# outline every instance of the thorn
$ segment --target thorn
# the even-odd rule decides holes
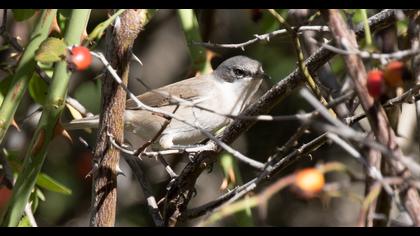
[[[206,57],[207,61],[209,61],[210,62],[213,58],[221,56],[220,55],[220,54],[213,51],[209,49],[206,49]]]
[[[163,197],[157,202],[157,205],[159,205],[164,202],[164,200],[167,198]]]
[[[166,188],[167,191],[171,189],[172,186],[175,182],[176,178],[172,178],[169,182]]]
[[[188,153],[188,158],[191,163],[194,163],[195,161],[195,157],[194,153]]]
[[[85,139],[79,136],[78,139],[84,146],[90,149],[90,146]]]
[[[123,172],[119,165],[120,164],[117,164],[116,169],[116,175],[119,176],[117,175],[121,175],[125,177],[126,177],[125,173]]]
[[[12,124],[10,124],[16,128],[18,132],[21,132],[21,130],[17,123],[16,122],[14,118],[12,121]]]
[[[223,179],[223,181],[220,187],[219,186],[219,190],[223,191],[223,190],[227,189],[228,185],[228,181],[226,177]]]
[[[96,163],[94,163],[92,168],[85,177],[85,179],[86,179],[93,176],[94,173],[99,169],[99,165]]]
[[[61,124],[60,122],[57,122],[55,127],[54,130],[54,137],[61,135],[66,139],[70,141],[72,144],[73,142],[73,141],[70,135],[69,134],[64,128]]]
[[[310,160],[311,160],[312,162],[313,158],[312,154],[309,154],[307,155]]]
[[[131,54],[132,56],[132,60],[136,61],[137,62],[142,66],[143,66],[143,64],[141,60],[133,53]]]

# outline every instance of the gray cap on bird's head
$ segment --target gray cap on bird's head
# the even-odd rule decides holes
[[[245,56],[239,55],[240,56],[235,56],[228,59],[222,62],[214,71],[215,74],[222,79],[228,82],[233,82],[237,80],[245,78],[262,79],[267,79],[269,78],[263,71],[261,63],[253,59],[249,58]]]

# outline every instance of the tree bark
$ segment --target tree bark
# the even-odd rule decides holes
[[[120,157],[119,152],[116,148],[111,145],[107,134],[111,134],[117,142],[122,143],[124,135],[124,123],[123,116],[125,108],[126,96],[126,92],[114,80],[108,72],[103,81],[100,120],[94,157],[95,168],[93,173],[92,194],[92,204],[90,226],[114,226],[115,222],[117,193],[117,168]],[[107,47],[106,52],[106,58],[122,79],[125,85],[127,84],[129,71],[129,63],[131,56],[131,51],[134,41],[139,33],[142,29],[144,16],[146,10],[140,10],[127,10],[118,17],[114,24],[107,29],[106,36]]]

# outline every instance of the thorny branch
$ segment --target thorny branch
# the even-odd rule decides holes
[[[110,133],[119,141],[123,140],[124,130],[123,116],[125,108],[125,92],[109,75],[104,78],[102,86],[103,92],[101,108],[100,122],[97,136],[97,140],[94,155],[94,162],[98,165],[97,169],[93,172],[92,185],[92,202],[90,224],[92,226],[113,226],[115,222],[116,206],[117,168],[119,160],[119,152],[110,145],[107,138],[107,134]],[[135,40],[142,29],[144,24],[142,16],[146,10],[142,9],[134,9],[125,11],[120,17],[119,23],[107,29],[106,39],[108,43],[107,54],[108,58],[111,58],[111,62],[123,79],[124,83],[128,82],[129,62],[131,55],[131,49]]]
[[[207,42],[192,42],[193,44],[194,45],[206,47],[211,48],[241,48],[243,51],[245,47],[250,45],[259,41],[265,41],[269,42],[271,38],[282,35],[287,34],[289,34],[287,29],[281,29],[266,34],[258,35],[254,35],[255,38],[249,40],[243,43],[233,44],[219,44]],[[329,28],[326,26],[303,26],[298,28],[298,33],[305,31],[306,31],[329,32]],[[293,26],[291,30],[295,30]]]

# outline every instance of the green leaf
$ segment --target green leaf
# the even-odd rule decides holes
[[[39,205],[39,201],[40,199],[38,197],[37,192],[38,188],[36,186],[35,188],[31,193],[30,198],[29,196],[29,201],[31,204],[31,209],[33,213],[34,213],[36,209],[37,209]]]
[[[209,60],[207,60],[206,51],[203,47],[196,47],[191,45],[192,41],[198,42],[202,41],[199,28],[198,21],[193,9],[178,9],[177,11],[186,40],[189,47],[190,57],[193,63],[193,70],[197,72],[204,73],[210,72],[212,68]]]
[[[68,195],[72,193],[70,189],[65,186],[44,173],[40,173],[37,178],[36,182],[39,187],[42,187],[48,190],[55,192],[66,194]],[[22,161],[18,159],[18,156],[19,152],[13,152],[3,149],[3,153],[1,154],[5,155],[13,171],[18,173],[21,171],[22,167]],[[36,188],[35,187],[35,192],[31,193],[31,197],[33,194],[42,201],[45,201],[45,197],[41,190]]]
[[[30,95],[34,100],[36,102],[42,105],[44,105],[44,104],[46,100],[48,90],[48,86],[45,81],[42,80],[37,73],[34,73],[34,74],[31,79],[30,79],[28,88]]]
[[[70,195],[72,193],[71,189],[68,188],[62,184],[52,178],[46,174],[40,173],[37,178],[37,182],[36,180],[37,185],[51,191],[64,194],[66,195]]]
[[[50,81],[52,77],[54,72],[54,64],[46,64],[39,62],[36,64],[40,67],[39,68],[49,77]]]
[[[59,9],[57,13],[57,22],[62,32],[65,32],[66,26],[70,17],[71,11],[71,9]]]
[[[33,9],[13,9],[12,12],[16,21],[23,21],[31,17],[35,14],[35,10]]]
[[[103,22],[102,22],[95,27],[89,35],[88,38],[89,41],[93,41],[98,39],[101,38],[104,32],[109,25],[121,14],[125,11],[125,9],[121,9],[119,10],[109,18]]]
[[[42,189],[36,188],[36,196],[40,199],[38,200],[45,201],[46,199],[46,198],[42,191],[40,190]],[[33,209],[34,212],[36,209]]]
[[[363,14],[361,10],[355,10],[353,14],[352,19],[353,24],[357,25],[358,24],[362,22],[363,20]]]
[[[50,37],[45,40],[40,46],[40,48],[36,51],[35,60],[40,62],[43,63],[51,63],[59,61],[64,59],[67,53],[67,46],[63,39],[61,39]]]

